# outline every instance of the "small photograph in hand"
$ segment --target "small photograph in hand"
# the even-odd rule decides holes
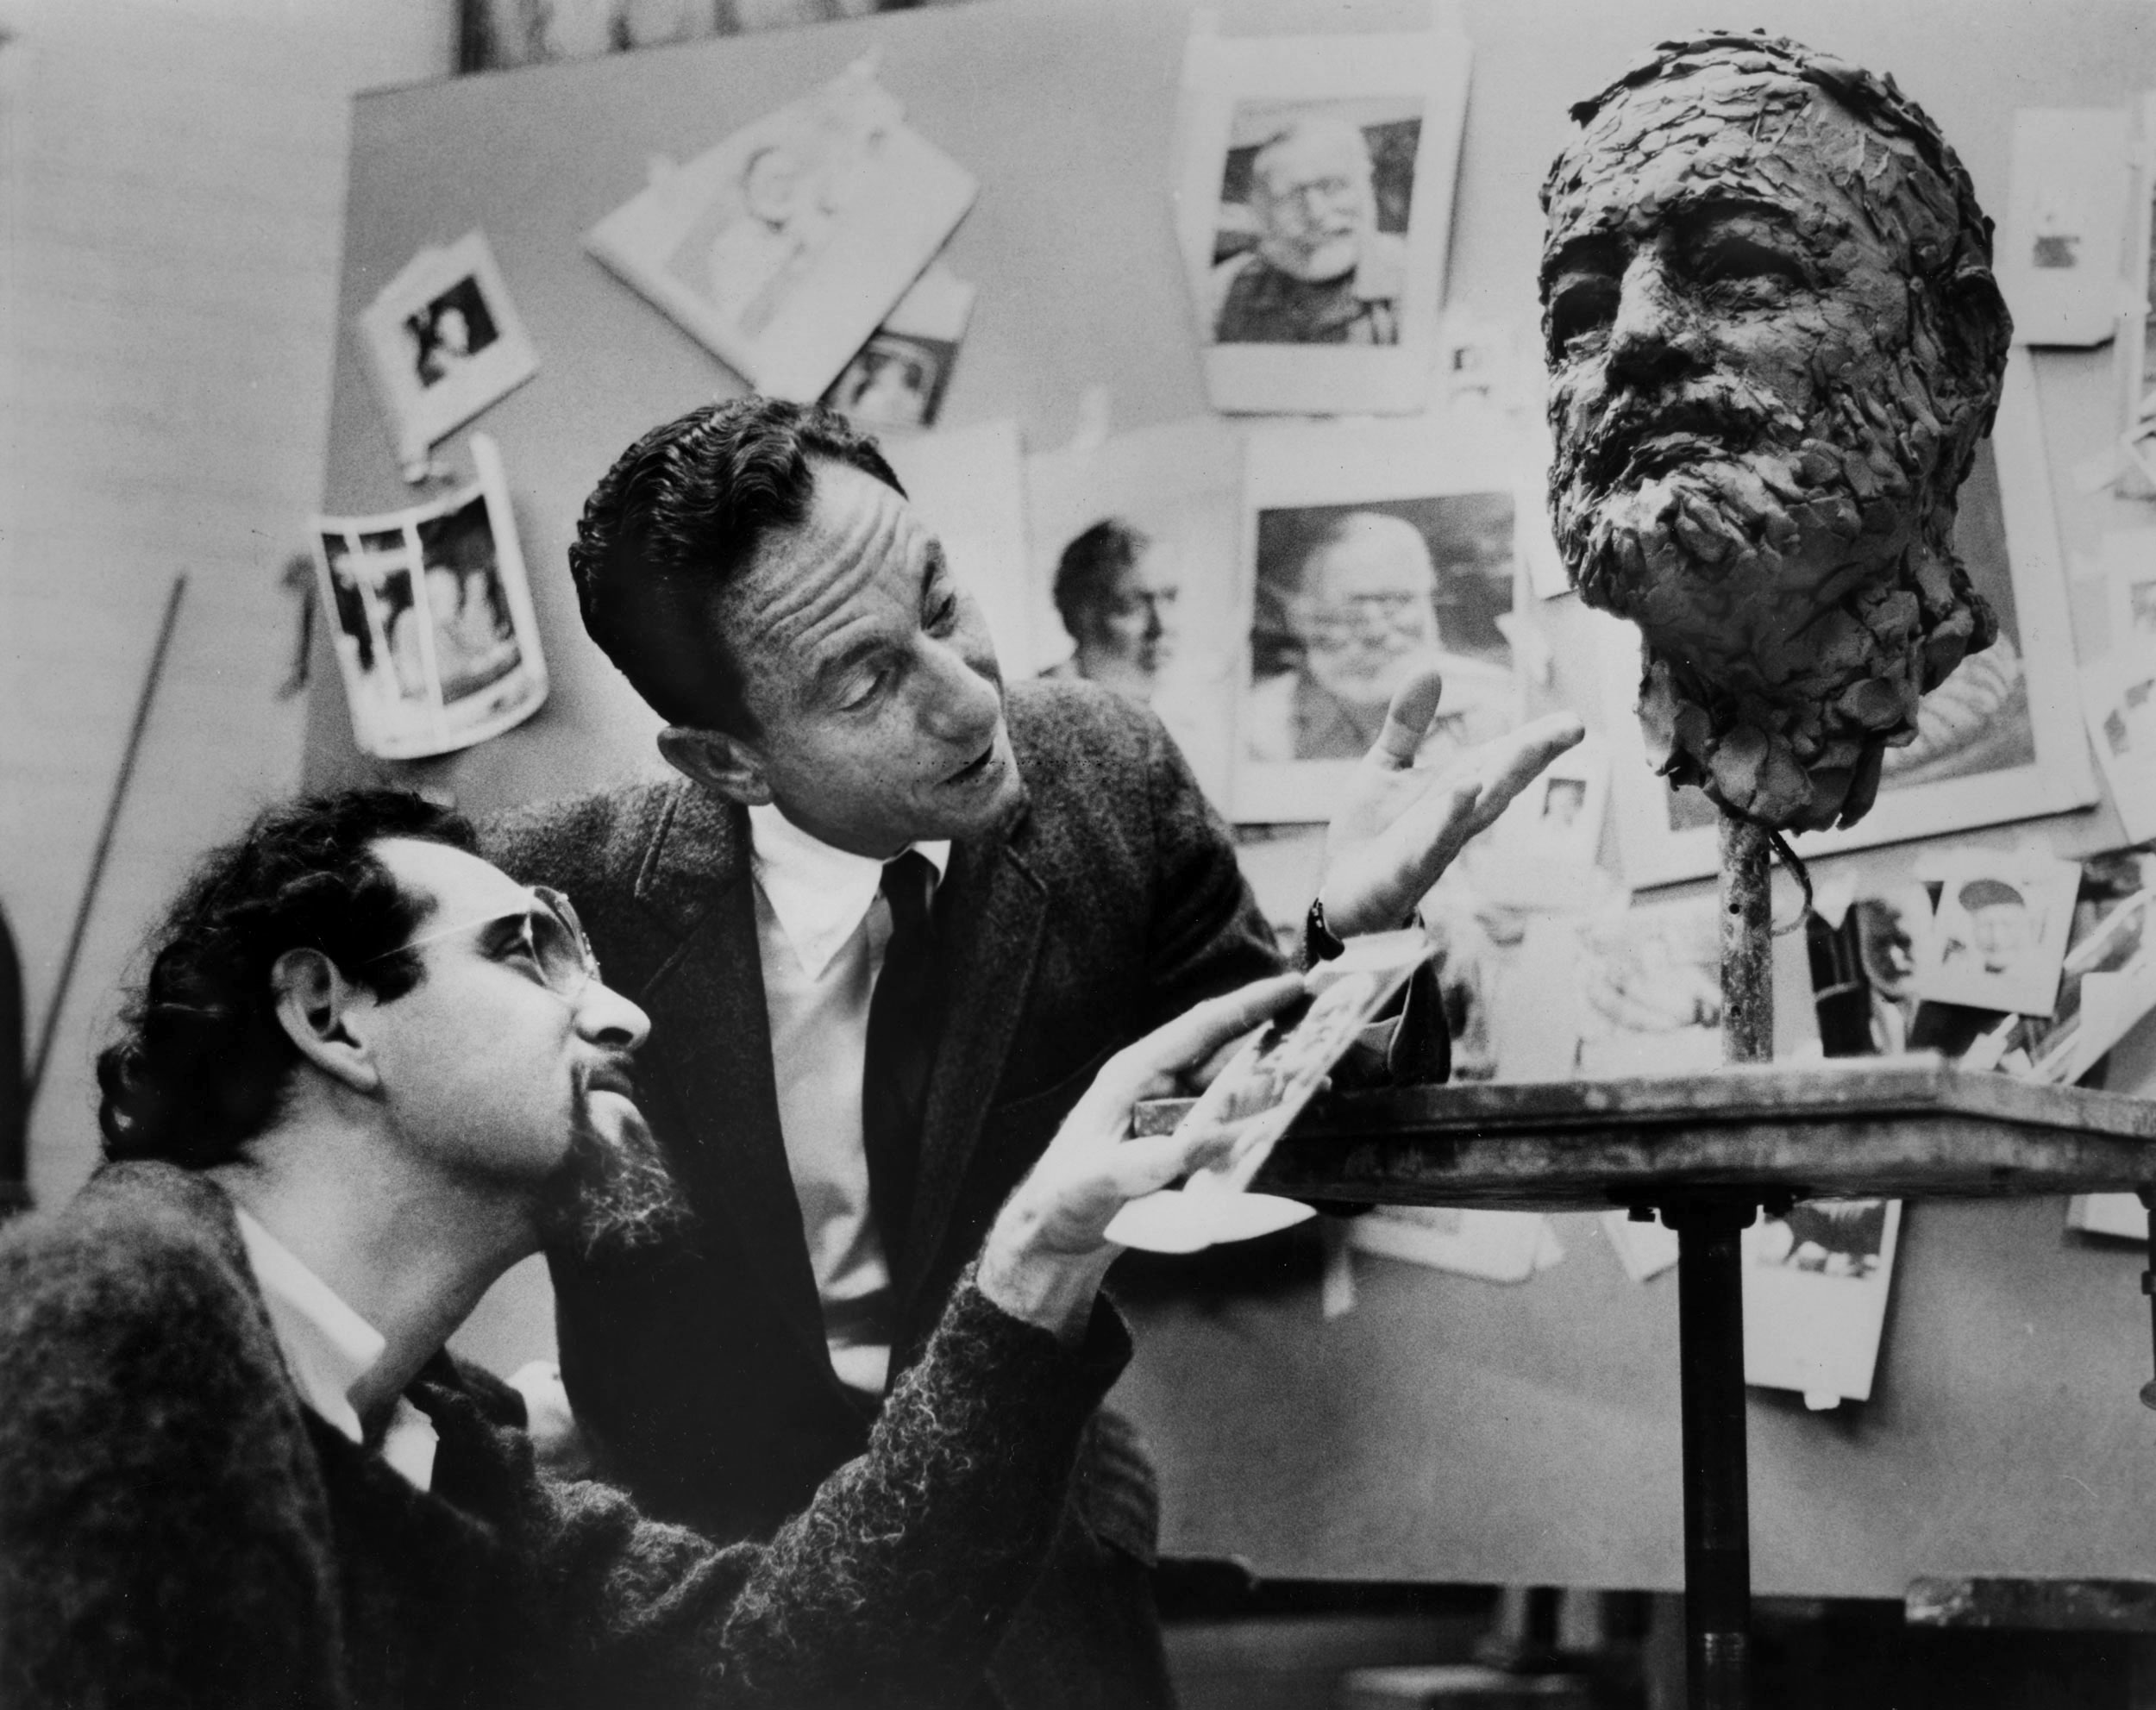
[[[1351,938],[1341,955],[1305,974],[1310,996],[1253,1036],[1181,1118],[1177,1133],[1217,1130],[1232,1137],[1225,1157],[1193,1175],[1182,1187],[1150,1194],[1126,1206],[1107,1229],[1110,1240],[1152,1251],[1186,1252],[1269,1232],[1309,1217],[1311,1209],[1295,1202],[1245,1191],[1277,1142],[1326,1081],[1330,1071],[1432,949],[1420,928]]]

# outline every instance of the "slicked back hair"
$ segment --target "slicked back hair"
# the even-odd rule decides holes
[[[417,955],[399,952],[432,905],[404,891],[373,847],[379,839],[411,837],[476,853],[477,836],[461,816],[406,792],[372,789],[308,797],[264,811],[241,837],[203,858],[147,943],[148,974],[124,1003],[118,1037],[97,1060],[103,1151],[109,1160],[157,1159],[197,1169],[234,1161],[273,1118],[299,1053],[279,1020],[272,976],[277,960],[294,949],[318,949],[348,978],[387,1001],[412,990],[423,972]]]
[[[652,708],[672,724],[749,734],[754,727],[742,699],[742,668],[725,642],[723,601],[772,533],[799,527],[809,513],[818,460],[853,467],[904,495],[904,489],[874,442],[829,409],[753,395],[691,411],[645,434],[617,460],[589,497],[568,555],[586,631]]]

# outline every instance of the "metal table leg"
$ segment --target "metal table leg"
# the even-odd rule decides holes
[[[1713,1198],[1663,1208],[1664,1219],[1678,1233],[1682,1421],[1684,1494],[1688,1710],[1743,1710],[1750,1702],[1750,1575],[1742,1300],[1739,1233],[1756,1214],[1751,1204]]]

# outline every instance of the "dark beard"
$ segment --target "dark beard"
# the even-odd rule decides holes
[[[547,1248],[587,1259],[644,1251],[668,1239],[692,1223],[693,1216],[647,1124],[639,1117],[625,1124],[617,1140],[601,1134],[592,1116],[587,1074],[580,1074],[572,1137],[569,1149],[546,1184],[541,1211],[542,1237]]]
[[[1641,717],[1653,760],[1675,783],[1697,785],[1724,808],[1764,825],[1806,830],[1854,822],[1871,805],[1884,749],[1915,738],[1919,698],[1996,635],[1996,621],[1952,554],[1952,490],[1940,491],[1941,433],[1907,366],[1880,399],[1834,385],[1813,419],[1800,423],[1745,383],[1714,375],[1617,399],[1586,434],[1562,449],[1551,479],[1559,544],[1584,602],[1638,623],[1645,637]]]

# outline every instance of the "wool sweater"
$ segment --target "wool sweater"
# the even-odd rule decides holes
[[[423,1492],[304,1408],[284,1367],[227,1198],[212,1181],[167,1165],[108,1166],[58,1214],[25,1220],[0,1238],[0,1701],[16,1710],[86,1710],[127,1706],[428,1710],[429,1707],[939,1706],[962,1702],[1036,1573],[1053,1531],[1082,1425],[1129,1353],[1120,1321],[1103,1305],[1077,1350],[1003,1314],[968,1282],[884,1410],[866,1454],[842,1466],[768,1543],[718,1547],[686,1529],[645,1520],[620,1491],[542,1474],[503,1387],[439,1355],[406,1391],[441,1435],[431,1491]]]

